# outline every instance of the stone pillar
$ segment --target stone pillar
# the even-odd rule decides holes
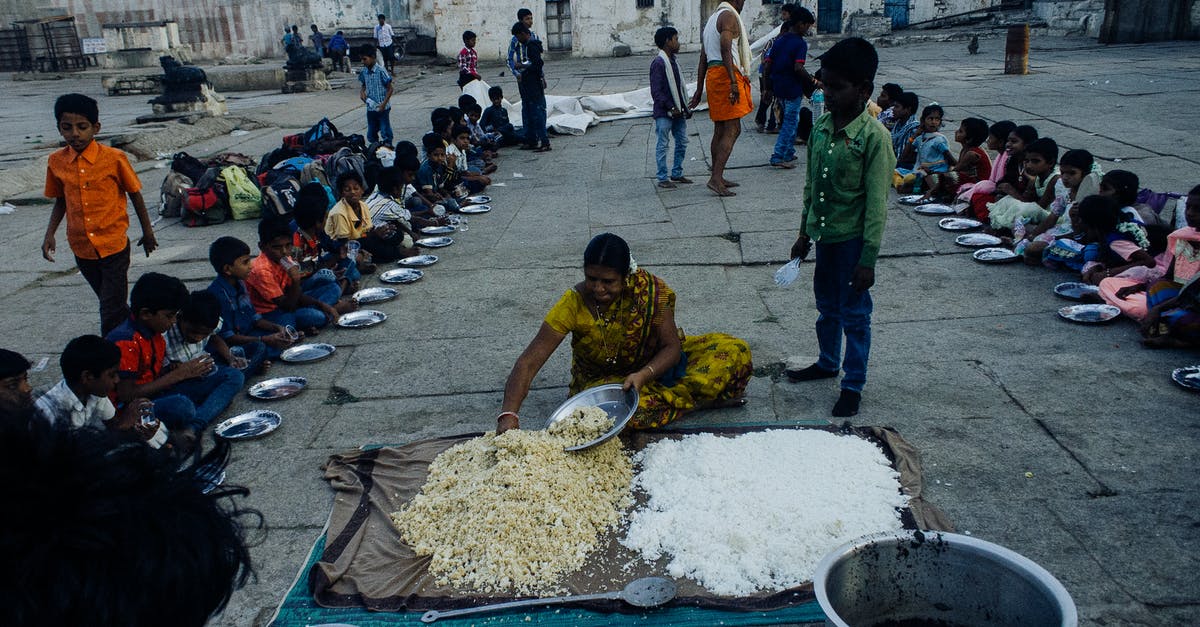
[[[1008,28],[1005,52],[1005,64],[1004,73],[1021,75],[1028,74],[1029,37],[1029,24],[1011,26]]]

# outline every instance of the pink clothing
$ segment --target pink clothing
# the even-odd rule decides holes
[[[1003,178],[1005,170],[1005,166],[1010,156],[1007,150],[1002,150],[991,165],[991,171],[988,179],[972,184],[960,186],[958,190],[958,200],[964,202],[970,202],[972,196],[979,194],[990,194],[995,193],[998,182]]]
[[[1185,283],[1200,272],[1200,232],[1191,227],[1185,227],[1171,233],[1168,237],[1168,245],[1165,251],[1156,257],[1156,264],[1155,268],[1139,267],[1132,268],[1115,277],[1103,279],[1099,285],[1100,295],[1107,303],[1117,307],[1127,316],[1140,322],[1148,313],[1145,290],[1129,295],[1123,299],[1117,297],[1116,292],[1126,286],[1142,285],[1147,287],[1164,278],[1173,261],[1175,266],[1172,280],[1179,283]],[[1133,242],[1114,242],[1113,250],[1127,259],[1126,250]]]
[[[1148,313],[1146,289],[1129,295],[1123,299],[1116,296],[1117,291],[1128,286],[1144,285],[1142,281],[1121,277],[1105,278],[1098,284],[1100,295],[1106,303],[1118,307],[1125,316],[1137,321],[1143,320]]]
[[[1190,226],[1176,230],[1168,236],[1166,252],[1173,258],[1175,263],[1174,274],[1174,281],[1181,283],[1185,283],[1200,272],[1200,231]]]

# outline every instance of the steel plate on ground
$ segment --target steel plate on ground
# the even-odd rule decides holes
[[[933,202],[933,200],[925,197],[923,194],[912,194],[898,197],[898,202],[901,204],[910,206],[924,204]]]
[[[395,284],[406,284],[415,282],[423,278],[423,272],[419,270],[410,268],[400,268],[386,271],[379,275],[380,280],[386,283]]]
[[[1057,285],[1053,289],[1054,293],[1058,296],[1069,300],[1080,301],[1095,299],[1099,298],[1099,287],[1085,283],[1077,282],[1065,282]]]
[[[322,343],[314,343],[312,344],[304,344],[291,347],[285,350],[281,354],[281,358],[284,362],[295,363],[305,363],[319,361],[328,358],[336,351],[336,347],[330,344]]]
[[[405,258],[398,261],[399,265],[407,267],[425,267],[437,263],[438,257],[434,255],[427,254],[423,254]]]
[[[360,310],[345,314],[338,318],[337,325],[344,328],[363,328],[373,326],[381,323],[387,319],[387,315],[381,311],[373,310]]]
[[[614,425],[603,435],[589,442],[566,448],[567,451],[575,451],[589,448],[614,437],[622,431],[638,408],[639,396],[635,387],[625,392],[620,384],[606,384],[587,389],[571,397],[555,410],[546,424],[546,428],[566,418],[577,408],[595,406],[606,412],[614,421]]]
[[[957,213],[956,209],[948,205],[937,203],[931,203],[918,206],[914,209],[915,213],[934,216],[939,215],[952,215]]]
[[[419,246],[429,248],[439,248],[448,246],[454,243],[453,238],[441,236],[443,237],[431,237],[418,239],[415,243]]]
[[[1084,324],[1101,324],[1110,322],[1120,316],[1121,312],[1119,308],[1105,304],[1085,304],[1064,307],[1058,310],[1058,315],[1064,319],[1073,322]]]
[[[1184,388],[1193,391],[1200,391],[1200,365],[1195,366],[1183,367],[1174,370],[1171,375],[1174,382]]]
[[[459,212],[465,214],[481,214],[489,212],[493,209],[489,206],[491,205],[483,204],[482,205],[466,206],[460,207]]]
[[[969,218],[949,217],[941,219],[938,223],[939,228],[949,231],[964,231],[979,228],[983,226],[982,222]]]
[[[261,400],[277,400],[296,396],[307,387],[307,380],[303,377],[280,377],[266,380],[257,383],[248,388],[247,392],[250,397]]]
[[[999,237],[982,233],[971,233],[960,235],[955,238],[955,243],[960,246],[971,248],[993,247],[998,245],[1002,242]]]
[[[491,200],[490,196],[484,195],[477,195],[473,196],[470,196],[464,199],[463,204],[472,205],[480,205],[489,203]]]
[[[389,301],[395,299],[399,294],[398,290],[393,288],[377,287],[371,287],[360,290],[354,293],[353,298],[358,304],[370,304]]]
[[[975,260],[982,263],[997,264],[1008,263],[1016,261],[1020,258],[1014,251],[1005,248],[996,247],[992,248],[983,248],[974,252],[972,256]]]
[[[282,418],[277,412],[265,410],[258,410],[241,414],[219,423],[215,429],[215,435],[227,439],[248,439],[263,436],[275,430],[280,425]]]
[[[444,225],[440,226],[427,226],[420,229],[421,234],[434,235],[440,235],[452,233],[456,231],[455,227],[448,225]]]

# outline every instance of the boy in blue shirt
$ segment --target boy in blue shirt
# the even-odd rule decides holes
[[[815,83],[804,67],[808,46],[803,36],[810,30],[815,20],[811,12],[798,6],[787,24],[787,30],[775,40],[764,71],[769,72],[775,98],[781,103],[782,115],[781,127],[770,162],[772,166],[789,169],[794,168],[796,160],[795,141],[800,121],[802,104],[806,85],[811,87]]]
[[[364,65],[358,76],[360,84],[360,99],[367,105],[367,140],[372,144],[382,139],[383,143],[390,146],[393,139],[393,133],[390,122],[390,99],[393,94],[392,78],[388,71],[376,62],[377,52],[373,46],[365,45],[360,48],[359,53]]]
[[[293,340],[289,338],[283,326],[267,320],[257,313],[250,299],[244,280],[250,274],[251,260],[249,245],[236,238],[224,235],[210,244],[209,261],[218,275],[206,290],[216,296],[220,306],[220,337],[231,347],[243,347],[246,359],[264,371],[271,366],[270,359],[278,358],[282,350],[292,345]]]
[[[865,104],[871,95],[879,58],[872,44],[861,38],[848,38],[837,43],[820,57],[827,112],[816,121],[807,150],[807,172],[801,230],[790,254],[794,259],[806,257],[815,239],[816,255],[813,289],[819,316],[815,325],[820,352],[819,361],[803,369],[789,369],[786,373],[791,381],[806,381],[836,377],[844,369],[840,396],[831,413],[837,418],[857,415],[865,382],[870,342],[870,320],[873,304],[868,291],[875,281],[875,267],[886,220],[889,182],[896,162],[888,133],[879,121],[866,111]],[[845,359],[841,359],[843,334],[846,341]]]

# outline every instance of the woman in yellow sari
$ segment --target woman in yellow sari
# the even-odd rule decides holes
[[[571,395],[601,384],[622,383],[626,389],[637,387],[640,395],[639,407],[629,424],[637,429],[663,426],[693,409],[717,406],[737,406],[744,403],[742,396],[752,372],[751,353],[745,341],[719,332],[685,338],[674,322],[675,294],[663,281],[632,263],[627,243],[618,236],[606,232],[592,239],[584,253],[584,281],[567,290],[546,316],[538,332],[517,361],[508,378],[501,412],[497,417],[497,432],[519,427],[518,412],[535,375],[567,335],[571,334],[572,360]]]

